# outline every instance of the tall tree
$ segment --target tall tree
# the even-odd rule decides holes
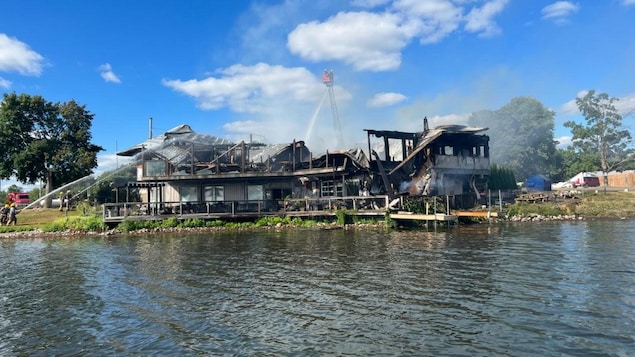
[[[50,103],[40,96],[32,96],[25,94],[18,95],[12,93],[3,95],[3,99],[0,103],[0,148],[0,178],[16,177],[18,181],[32,184],[40,180],[47,180],[47,193],[53,188],[87,175],[97,166],[97,153],[104,149],[91,143],[92,136],[90,130],[94,115],[72,100],[67,103]]]
[[[554,112],[545,108],[542,103],[532,97],[516,97],[503,107],[495,111],[481,111],[473,113],[469,120],[470,125],[489,127],[488,134],[490,138],[490,158],[492,163],[506,166],[510,168],[518,179],[523,179],[535,173],[551,174],[555,166],[554,160],[556,149],[556,143],[554,139]]]
[[[632,139],[630,132],[622,127],[622,117],[618,112],[614,104],[619,99],[609,96],[605,93],[596,94],[595,90],[590,90],[584,96],[576,98],[576,103],[585,120],[584,124],[573,121],[567,121],[564,126],[570,128],[572,133],[572,150],[588,156],[594,155],[599,159],[600,168],[604,174],[604,187],[608,186],[608,172],[620,168],[633,159],[633,150],[630,146]]]
[[[556,181],[564,181],[573,177],[581,172],[591,172],[596,171],[599,166],[599,159],[596,153],[588,153],[576,151],[571,145],[566,148],[559,148],[556,153],[559,164],[556,169],[557,175],[551,177]]]

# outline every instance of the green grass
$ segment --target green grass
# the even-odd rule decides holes
[[[571,200],[555,202],[531,203],[518,202],[510,206],[508,210],[508,216],[518,216],[541,215],[545,216],[574,215],[589,218],[621,218],[630,217],[635,218],[635,192],[617,191],[611,191],[607,192],[600,191],[596,192],[586,192]]]

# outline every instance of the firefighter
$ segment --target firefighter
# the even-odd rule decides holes
[[[17,212],[16,208],[15,203],[11,203],[9,208],[8,219],[7,223],[6,224],[7,226],[13,223],[13,225],[17,225]]]
[[[8,202],[6,202],[4,206],[0,209],[0,224],[6,224],[8,221],[8,217],[10,209],[10,203]]]
[[[69,211],[71,206],[71,201],[72,195],[70,190],[67,190],[65,197],[65,201],[66,211]]]

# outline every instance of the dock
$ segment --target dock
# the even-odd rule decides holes
[[[401,212],[388,214],[390,218],[396,220],[426,221],[449,222],[454,221],[460,218],[487,218],[485,219],[503,217],[503,213],[496,211],[451,211],[450,214],[439,213],[433,214],[420,214],[408,212]]]

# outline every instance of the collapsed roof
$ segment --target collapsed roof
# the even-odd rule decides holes
[[[266,164],[267,170],[277,171],[283,166],[285,161],[290,162],[295,155],[296,163],[305,163],[300,167],[308,167],[313,164],[317,167],[333,165],[330,161],[337,157],[348,158],[348,162],[359,169],[367,169],[369,165],[369,160],[361,149],[339,150],[313,157],[303,141],[295,141],[285,144],[237,143],[215,136],[195,133],[190,126],[183,124],[175,127],[164,133],[117,153],[117,155],[131,157],[137,161],[143,160],[144,154],[146,159],[153,157],[164,160],[176,167],[194,164],[206,164],[211,167],[219,164],[236,163],[243,159],[243,152],[246,163],[255,167],[262,167]],[[345,159],[338,159],[338,163]]]
[[[210,161],[209,154],[220,148],[224,150],[236,144],[228,140],[210,135],[195,133],[190,126],[183,124],[175,127],[155,137],[147,139],[143,142],[117,153],[117,155],[131,157],[136,161],[141,161],[144,155],[158,157],[167,161],[177,166],[194,161]]]

